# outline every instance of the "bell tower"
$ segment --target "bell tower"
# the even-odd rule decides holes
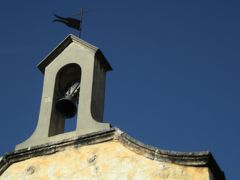
[[[91,133],[110,129],[110,124],[103,122],[104,101],[105,83],[106,72],[112,70],[110,65],[100,50],[96,47],[84,41],[73,35],[69,35],[42,61],[37,66],[44,75],[44,80],[40,111],[37,126],[32,136],[25,141],[15,147],[16,150],[29,148],[47,143],[50,143]],[[76,129],[73,131],[64,133],[65,121],[74,116],[76,116],[77,122]]]
[[[224,174],[216,162],[211,153],[207,151],[195,152],[180,152],[164,150],[150,146],[138,141],[116,127],[112,128],[109,123],[103,123],[104,93],[106,72],[112,69],[104,56],[98,48],[72,35],[70,35],[62,42],[41,62],[38,65],[39,70],[44,74],[44,82],[39,117],[36,129],[28,139],[15,147],[15,151],[6,154],[0,158],[0,179],[102,179],[106,180],[119,179],[151,179],[168,180],[172,179],[199,180],[225,180]],[[64,132],[65,122],[73,120],[71,117],[76,117],[76,128],[69,132]]]

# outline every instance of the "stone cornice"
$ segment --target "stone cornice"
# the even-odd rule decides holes
[[[36,146],[32,148],[24,149],[5,154],[0,161],[0,175],[12,164],[21,161],[29,159],[34,157],[47,155],[55,153],[62,151],[67,147],[71,146],[78,147],[84,146],[101,143],[114,140],[119,142],[127,148],[132,151],[147,158],[154,160],[163,162],[167,162],[180,165],[198,167],[208,167],[211,171],[215,179],[220,180],[225,180],[224,174],[219,167],[213,157],[211,153],[207,151],[197,152],[178,152],[174,151],[162,150],[158,148],[146,145],[139,141],[131,137],[117,128],[112,128],[109,130],[107,130],[89,134],[70,139],[65,140],[53,143],[45,144],[40,146]]]

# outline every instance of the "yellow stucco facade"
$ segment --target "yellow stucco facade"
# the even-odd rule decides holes
[[[213,179],[209,170],[207,167],[198,167],[179,165],[171,163],[158,161],[147,158],[132,151],[117,140],[113,140],[106,142],[90,145],[75,147],[77,146],[70,146],[58,152],[53,154],[35,157],[12,164],[0,177],[1,180],[18,180],[22,179],[27,180],[31,180],[35,179],[44,180],[50,179],[52,180],[76,179],[87,180],[91,179],[108,180],[155,180],[208,180]]]

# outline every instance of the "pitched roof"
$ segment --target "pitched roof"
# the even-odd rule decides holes
[[[108,71],[112,70],[112,69],[111,65],[110,65],[105,57],[99,48],[90,44],[87,42],[71,34],[70,34],[54,49],[37,65],[38,68],[43,74],[45,70],[45,67],[49,65],[64,49],[68,47],[68,45],[74,42],[78,43],[86,47],[91,49],[96,52],[96,56],[97,54],[100,58],[100,62],[101,61],[107,72]]]

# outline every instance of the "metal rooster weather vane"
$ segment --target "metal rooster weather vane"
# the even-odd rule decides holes
[[[79,31],[79,37],[81,37],[82,29],[82,24],[84,11],[83,8],[81,8],[80,13],[80,19],[76,19],[71,17],[63,17],[55,14],[53,15],[57,18],[52,21],[54,22],[60,22],[68,26],[69,27],[70,27]]]

